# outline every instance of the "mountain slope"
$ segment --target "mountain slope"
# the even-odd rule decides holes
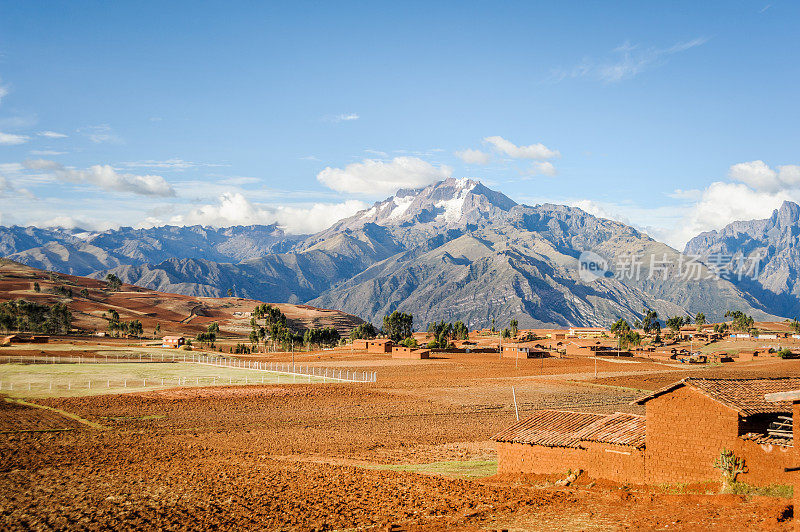
[[[578,209],[552,205],[541,205],[536,207],[516,206],[508,211],[501,223],[487,223],[483,229],[469,232],[450,240],[436,239],[379,263],[312,300],[311,304],[340,308],[377,322],[384,314],[397,310],[412,312],[423,324],[438,319],[462,319],[471,327],[484,326],[494,318],[500,324],[516,317],[522,326],[544,326],[573,324],[606,325],[621,316],[630,320],[640,317],[643,309],[652,307],[662,316],[703,312],[710,317],[721,317],[727,309],[743,309],[763,319],[770,315],[757,302],[727,282],[707,279],[709,272],[703,268],[700,279],[683,279],[677,272],[681,254],[620,223],[596,218]],[[654,269],[652,276],[649,259],[642,262],[640,276],[628,279],[614,275],[589,281],[582,280],[578,270],[580,253],[586,249],[605,257],[612,266],[627,256],[655,257],[673,266],[665,272]]]
[[[787,201],[768,218],[763,220],[737,221],[725,226],[722,230],[702,233],[688,242],[684,253],[698,256],[706,262],[727,271],[732,282],[741,289],[760,299],[775,312],[785,316],[800,316],[800,245],[800,205]]]
[[[473,180],[448,179],[418,190],[403,190],[317,234],[302,238],[288,236],[272,225],[223,229],[167,227],[144,231],[125,229],[97,234],[67,234],[59,240],[15,253],[64,271],[99,267],[91,276],[102,279],[110,270],[124,281],[153,289],[199,296],[223,296],[230,290],[237,296],[338,308],[376,322],[395,309],[413,313],[418,327],[436,319],[462,319],[472,327],[486,327],[494,317],[500,324],[516,317],[521,325],[606,325],[619,318],[638,319],[645,308],[654,308],[662,316],[703,312],[710,319],[720,318],[729,309],[742,310],[761,320],[774,318],[775,306],[724,279],[717,279],[701,264],[695,264],[694,276],[685,275],[686,256],[622,223],[598,218],[576,208],[558,205],[521,205]],[[602,268],[601,275],[586,276],[585,266],[595,260]],[[47,235],[19,235],[14,242],[45,240]]]
[[[148,263],[158,263],[174,258],[197,258],[221,262],[239,261],[286,249],[302,237],[286,234],[275,225],[257,226],[214,228],[198,226],[166,226],[147,229],[135,229],[127,227],[95,233],[81,230],[52,230],[20,227],[0,228],[0,252],[9,259],[38,268],[79,275],[87,275],[93,272],[123,265],[138,265]]]
[[[65,303],[73,314],[73,326],[88,331],[105,331],[108,323],[103,314],[116,310],[123,321],[138,320],[142,322],[147,336],[152,335],[157,324],[161,334],[175,333],[192,336],[206,329],[211,322],[217,322],[225,335],[234,334],[246,339],[251,329],[248,313],[262,301],[232,297],[219,298],[199,297],[153,291],[125,284],[119,291],[110,291],[104,282],[94,279],[45,271],[0,258],[0,302],[21,299],[42,304]],[[279,303],[278,308],[286,315],[289,325],[296,330],[332,326],[345,336],[354,327],[364,322],[360,318],[337,311]],[[72,297],[66,297],[55,291],[58,286],[72,290]],[[34,283],[38,283],[40,291],[35,290]]]

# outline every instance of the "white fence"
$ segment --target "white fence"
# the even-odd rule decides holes
[[[318,367],[287,362],[266,362],[195,353],[166,352],[157,354],[149,353],[123,353],[108,355],[95,355],[90,357],[74,356],[37,355],[9,356],[0,357],[0,363],[57,364],[154,363],[184,363],[208,365],[212,366],[275,373],[291,376],[311,377],[319,379],[323,382],[357,382],[362,383],[377,382],[377,371],[359,371],[347,369]]]
[[[197,360],[190,360],[186,362],[192,362],[220,367],[237,368],[260,371],[276,372],[289,375],[306,376],[320,378],[324,382],[329,381],[352,382],[376,382],[378,372],[372,371],[360,371],[299,365],[291,362],[265,362],[200,355]]]

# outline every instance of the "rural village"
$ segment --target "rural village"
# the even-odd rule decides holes
[[[734,311],[730,321],[716,324],[670,319],[666,328],[650,313],[643,323],[557,329],[518,329],[515,322],[470,332],[462,323],[431,322],[426,331],[413,331],[413,316],[395,312],[380,328],[336,311],[235,298],[197,298],[155,292],[119,283],[55,274],[4,261],[0,268],[3,328],[10,329],[11,302],[24,299],[44,313],[66,302],[69,326],[64,328],[45,319],[35,333],[13,332],[2,338],[0,377],[4,491],[15,490],[2,516],[38,529],[69,523],[88,528],[132,521],[143,526],[169,527],[176,515],[194,526],[248,527],[267,522],[269,528],[337,529],[368,525],[393,529],[522,529],[543,523],[580,529],[603,528],[613,520],[632,527],[657,528],[674,525],[785,530],[792,527],[793,488],[798,481],[793,418],[800,410],[800,325],[796,322],[755,322]],[[16,320],[32,319],[37,313],[17,310]]]
[[[800,38],[800,3],[772,0],[636,2],[508,2],[122,1],[0,1],[0,532],[99,531],[417,532],[800,531]]]

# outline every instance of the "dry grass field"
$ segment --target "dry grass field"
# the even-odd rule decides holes
[[[771,359],[713,367],[682,367],[645,361],[597,361],[581,359],[503,360],[492,354],[443,354],[431,360],[411,361],[344,350],[295,354],[296,363],[377,371],[378,382],[366,384],[295,384],[200,387],[177,386],[122,394],[27,399],[49,410],[7,401],[0,411],[0,526],[5,529],[202,528],[293,530],[584,530],[641,529],[790,530],[791,501],[782,497],[717,495],[719,485],[677,486],[628,486],[582,478],[571,487],[556,487],[557,476],[498,476],[491,435],[514,421],[513,385],[521,415],[538,408],[641,412],[628,403],[641,392],[689,375],[732,376],[793,375],[800,373],[800,361]],[[245,358],[278,361],[291,359],[289,354],[258,355]],[[80,351],[87,355],[109,347],[82,345]],[[64,345],[50,344],[40,350],[64,350]]]

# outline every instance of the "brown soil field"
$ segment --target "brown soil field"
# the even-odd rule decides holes
[[[634,486],[583,478],[567,488],[554,485],[559,476],[495,475],[491,471],[495,455],[490,436],[515,421],[511,387],[515,389],[521,415],[541,407],[603,411],[642,411],[628,403],[642,392],[689,375],[726,376],[794,375],[800,373],[800,361],[767,360],[703,368],[680,368],[645,361],[630,363],[597,361],[598,379],[594,378],[594,359],[501,360],[492,354],[447,354],[431,360],[405,361],[343,350],[295,354],[298,363],[332,367],[347,367],[379,371],[376,383],[177,388],[124,395],[39,399],[35,403],[72,414],[100,429],[69,420],[37,419],[56,413],[9,403],[0,412],[0,439],[0,529],[76,529],[415,530],[697,530],[791,530],[792,500],[779,497],[717,495],[719,483],[689,486]],[[289,360],[290,354],[252,355],[270,360]],[[482,468],[479,476],[454,467]],[[47,428],[74,428],[54,433]]]
[[[0,258],[0,302],[16,299],[24,299],[48,305],[58,301],[67,303],[74,316],[73,326],[89,332],[106,330],[107,321],[102,318],[104,312],[116,310],[123,321],[138,319],[142,322],[146,335],[152,335],[156,324],[161,324],[161,335],[176,334],[193,336],[215,321],[219,323],[222,333],[242,337],[250,333],[249,316],[234,313],[248,313],[263,302],[235,297],[221,298],[195,297],[154,291],[124,283],[118,292],[109,291],[104,281],[41,270]],[[300,329],[319,327],[333,327],[347,335],[352,328],[363,322],[360,318],[335,310],[319,309],[304,305],[278,304],[279,308],[286,316],[290,326]],[[73,299],[67,299],[51,291],[58,286],[73,290]],[[39,282],[41,292],[34,292],[34,282]],[[88,292],[88,297],[81,296],[80,291],[85,288]]]

